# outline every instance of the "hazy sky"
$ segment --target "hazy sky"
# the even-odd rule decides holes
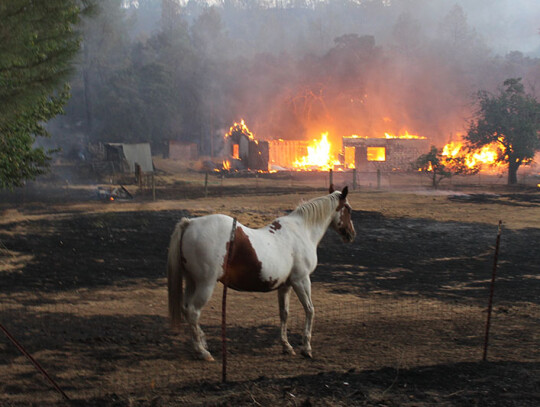
[[[459,1],[451,0],[433,0],[434,3],[459,4],[467,14],[470,25],[476,28],[478,33],[483,37],[489,47],[496,53],[503,55],[512,50],[518,50],[531,56],[540,57],[540,0],[463,0]]]

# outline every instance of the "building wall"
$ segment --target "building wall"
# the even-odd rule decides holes
[[[187,143],[176,141],[169,141],[169,158],[174,160],[183,161],[194,161],[198,159],[198,151],[197,144],[193,143]]]
[[[303,140],[271,140],[268,142],[269,146],[269,161],[271,166],[282,168],[291,168],[293,163],[299,160],[303,157],[307,155],[307,148],[309,141]]]
[[[360,170],[365,171],[374,171],[378,170],[385,171],[406,171],[411,169],[411,165],[419,156],[428,152],[429,148],[429,140],[423,139],[400,139],[366,138],[353,138],[345,137],[343,140],[343,148],[347,147],[351,147],[355,148],[355,167]],[[384,147],[386,156],[384,161],[372,161],[368,160],[368,147]]]
[[[253,140],[240,133],[234,133],[233,135],[225,138],[225,152],[232,161],[231,164],[233,169],[246,169],[260,171],[268,171],[269,161],[269,151],[268,142],[260,140]],[[234,157],[235,145],[238,145],[238,157]]]

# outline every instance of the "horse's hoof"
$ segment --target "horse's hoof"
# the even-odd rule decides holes
[[[302,350],[301,352],[302,356],[307,357],[305,358],[311,359],[313,358],[312,353],[312,351],[311,350],[307,351],[308,350]]]
[[[198,356],[199,359],[202,360],[209,362],[211,362],[215,361],[215,360],[212,355],[208,352],[202,352],[204,353],[200,353]]]
[[[293,346],[287,346],[289,347],[284,346],[283,349],[283,354],[292,355],[292,356],[297,355],[292,347]]]

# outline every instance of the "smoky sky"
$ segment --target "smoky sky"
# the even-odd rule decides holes
[[[245,9],[232,11],[226,7],[215,7],[227,37],[233,45],[221,58],[230,60],[228,75],[211,78],[226,95],[227,106],[220,108],[226,123],[243,118],[258,137],[265,139],[294,139],[317,138],[322,131],[329,131],[331,140],[338,141],[342,136],[354,134],[369,137],[383,137],[385,132],[397,134],[407,132],[428,137],[436,144],[443,144],[465,132],[469,121],[474,113],[474,98],[477,91],[485,89],[495,91],[507,77],[518,76],[533,84],[540,80],[538,64],[514,64],[506,57],[510,51],[517,51],[517,58],[529,58],[540,50],[540,29],[539,6],[532,0],[509,1],[477,1],[411,0],[380,2],[328,2],[312,7],[298,8],[278,2],[282,7]]]
[[[177,96],[182,108],[174,111],[178,117],[168,118],[162,115],[159,120],[170,123],[172,137],[179,140],[199,143],[201,152],[208,152],[216,137],[224,135],[233,123],[242,118],[259,139],[319,139],[321,132],[328,132],[330,139],[339,146],[342,136],[384,137],[384,133],[409,133],[427,137],[438,147],[463,134],[475,112],[475,97],[480,90],[495,92],[508,77],[522,77],[527,90],[540,97],[540,3],[536,0],[342,0],[329,1],[285,0],[252,1],[240,0],[189,1],[173,0],[125,0],[125,9],[131,47],[144,50],[159,42],[160,31],[165,29],[161,4],[174,2],[179,18],[171,20],[182,26],[180,42],[190,41],[180,47],[164,47],[156,51],[156,61],[174,76],[168,86]],[[182,61],[182,65],[167,66],[168,61]],[[95,114],[95,122],[106,121]],[[111,58],[116,58],[122,52],[113,52]],[[177,52],[183,55],[164,55],[168,52]],[[94,105],[101,104],[103,99],[99,97]]]

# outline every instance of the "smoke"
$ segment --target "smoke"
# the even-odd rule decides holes
[[[198,143],[202,154],[217,153],[222,146],[220,138],[233,123],[243,119],[258,139],[313,139],[328,131],[331,143],[340,147],[342,136],[384,137],[385,133],[399,134],[406,132],[429,138],[434,145],[441,146],[465,131],[474,112],[475,94],[480,90],[495,91],[508,77],[522,77],[540,93],[540,8],[535,0],[215,0],[124,0],[122,10],[114,10],[116,2],[101,2],[104,10],[99,19],[89,20],[85,29],[85,52],[78,80],[73,81],[73,98],[66,110],[68,118],[58,126],[70,134],[76,131],[86,134],[83,140],[151,141],[154,148],[164,146],[169,138]],[[79,150],[82,142],[77,142],[66,150]]]
[[[464,132],[474,111],[474,96],[477,91],[483,89],[494,91],[508,76],[525,76],[529,83],[540,82],[539,62],[525,55],[540,51],[539,9],[532,0],[506,1],[451,1],[403,0],[405,1],[279,2],[269,7],[258,6],[231,8],[226,1],[211,9],[219,14],[228,48],[223,66],[228,65],[227,84],[217,84],[225,96],[227,106],[222,108],[223,126],[243,118],[259,139],[296,139],[317,138],[327,130],[332,142],[340,142],[342,136],[354,134],[371,137],[383,137],[386,132],[397,134],[407,132],[427,137],[435,144],[442,145]],[[528,65],[519,61],[513,64],[506,54],[512,50],[521,51],[513,56],[534,62]],[[201,8],[202,16],[210,10]]]

